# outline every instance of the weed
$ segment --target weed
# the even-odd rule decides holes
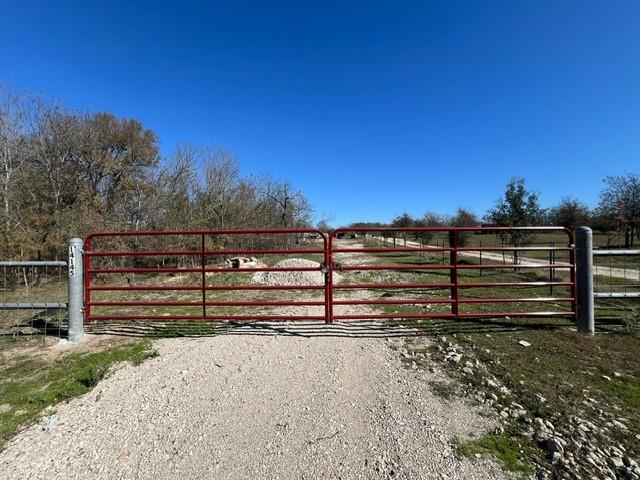
[[[83,378],[79,381],[88,388],[93,388],[106,376],[109,371],[110,365],[106,364],[100,364],[91,367],[87,373],[86,378]]]
[[[628,309],[623,317],[623,324],[626,330],[630,333],[636,335],[640,335],[640,307],[633,306]]]
[[[430,383],[431,390],[437,395],[447,400],[452,400],[460,395],[459,390],[457,386],[454,382],[446,381],[434,381]]]
[[[527,475],[533,473],[533,467],[523,460],[524,452],[532,450],[536,448],[532,441],[528,440],[519,440],[508,434],[487,434],[477,439],[465,440],[456,440],[454,444],[456,451],[459,456],[475,459],[477,455],[491,455],[498,459],[506,470]]]

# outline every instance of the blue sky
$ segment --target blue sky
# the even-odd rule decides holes
[[[543,206],[551,206],[563,196],[572,194],[594,207],[605,175],[640,173],[640,2],[636,1],[367,1],[144,2],[106,1],[44,2],[0,0],[0,82],[20,91],[38,91],[69,106],[137,118],[160,136],[164,154],[186,141],[226,147],[236,154],[244,174],[268,172],[278,178],[287,179],[307,193],[319,217],[330,216],[335,226],[358,220],[388,220],[404,211],[418,216],[429,210],[449,214],[462,205],[482,215],[500,195],[510,177],[524,176],[529,187],[539,192]]]

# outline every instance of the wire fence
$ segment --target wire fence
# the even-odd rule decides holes
[[[595,309],[599,318],[621,318],[626,322],[634,325],[639,321],[640,315],[640,250],[624,249],[596,249],[593,252],[594,265],[593,269],[594,281],[594,291]]]
[[[0,288],[2,288],[0,306],[0,340],[11,340],[41,338],[45,341],[48,336],[65,337],[68,329],[67,298],[68,279],[67,263],[63,261],[36,261],[24,262],[2,261],[0,265]]]

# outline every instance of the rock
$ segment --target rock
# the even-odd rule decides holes
[[[491,379],[486,379],[486,384],[491,387],[498,389],[499,388],[499,384]],[[497,401],[497,398],[496,399]]]
[[[534,437],[538,442],[543,443],[549,439],[550,438],[551,438],[552,433],[550,432],[545,428],[544,429],[540,428],[534,431]]]
[[[550,471],[543,468],[540,468],[536,473],[536,477],[534,477],[538,480],[547,480],[551,478],[551,473]]]
[[[624,457],[624,453],[621,450],[614,446],[613,445],[610,449],[610,456],[615,457],[617,457],[616,456],[621,458]]]
[[[634,470],[639,468],[639,466],[637,462],[631,458],[629,457],[625,457],[624,459],[624,463],[631,468],[634,469]]]
[[[512,410],[511,411],[511,417],[515,419],[518,419],[523,417],[527,414],[526,410],[522,409],[514,409]]]
[[[468,367],[465,367],[462,369],[463,373],[464,373],[468,375],[473,375],[473,371],[472,369]]]
[[[446,360],[451,361],[459,364],[462,358],[462,354],[453,351],[449,353],[448,353],[445,358]]]
[[[49,416],[44,419],[42,428],[44,431],[48,431],[52,429],[56,424],[58,420],[56,416]]]
[[[628,427],[626,425],[619,421],[614,419],[614,420],[611,421],[611,424],[621,430],[626,431],[628,430]]]
[[[264,267],[265,265],[261,263],[254,257],[232,257],[225,260],[224,264],[226,268],[251,268]]]
[[[547,422],[539,417],[534,418],[534,423],[535,431],[534,435],[537,441],[543,443],[550,439],[553,435],[552,430],[554,429],[548,427]]]
[[[541,404],[546,402],[547,401],[545,397],[540,394],[535,394],[536,399],[541,403]]]
[[[605,380],[607,381],[611,381],[612,380],[611,377],[610,377],[606,375],[602,375],[601,377]]]
[[[564,448],[561,439],[556,437],[552,437],[544,442],[544,446],[546,450],[552,454],[557,452],[564,455]]]
[[[531,344],[528,342],[524,340],[521,340],[517,343],[520,345],[524,347],[529,347]]]
[[[619,470],[623,468],[624,468],[625,464],[623,458],[619,457],[609,457],[609,462],[611,466],[615,470]]]

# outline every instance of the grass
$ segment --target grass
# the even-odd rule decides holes
[[[505,320],[489,319],[468,321],[439,321],[401,322],[407,326],[413,326],[433,338],[445,336],[447,340],[458,345],[464,356],[461,362],[478,359],[487,369],[487,375],[492,375],[511,391],[510,397],[501,397],[494,406],[498,411],[516,401],[529,413],[528,418],[540,417],[553,423],[558,431],[566,433],[571,430],[570,419],[576,416],[597,426],[597,433],[591,433],[591,442],[601,448],[623,445],[630,457],[637,458],[640,454],[640,440],[635,436],[640,430],[640,362],[637,357],[640,346],[640,337],[618,327],[602,330],[593,337],[577,333],[572,322],[557,319],[523,320]],[[462,454],[490,453],[502,460],[507,468],[515,467],[516,461],[522,464],[545,462],[542,451],[522,433],[530,426],[524,419],[506,420],[505,434],[493,435],[458,444]],[[429,351],[430,357],[442,362],[459,387],[474,395],[478,392],[499,393],[487,385],[477,369],[473,375],[463,375],[458,366],[444,360],[444,354],[435,343],[427,348],[423,344],[408,342],[409,349]],[[520,339],[530,342],[530,348],[519,345]],[[626,429],[614,424],[614,420],[625,424]],[[451,387],[447,387],[444,393],[450,395]],[[515,448],[514,444],[526,446]]]
[[[152,347],[151,340],[143,340],[97,352],[72,354],[60,357],[52,362],[42,358],[18,354],[16,348],[10,352],[3,352],[0,357],[0,405],[2,409],[0,415],[0,451],[7,441],[20,430],[36,422],[47,409],[59,403],[84,394],[94,387],[105,377],[115,364],[122,362],[130,362],[136,366],[148,358],[159,354]]]
[[[516,440],[512,435],[504,434],[486,434],[478,439],[462,440],[457,439],[454,443],[455,450],[459,456],[474,459],[477,455],[482,456],[487,455],[491,455],[498,459],[505,469],[511,472],[528,475],[533,473],[533,469],[531,465],[521,460],[525,451],[529,452],[533,455],[537,455],[535,444],[529,440]]]

